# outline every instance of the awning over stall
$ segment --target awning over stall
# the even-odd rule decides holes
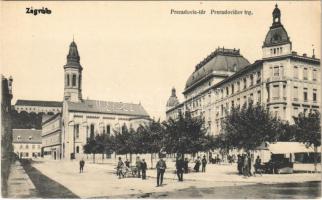
[[[278,154],[297,153],[314,153],[314,149],[313,145],[309,147],[308,148],[305,144],[297,142],[285,142],[267,143],[263,144],[256,149],[259,150],[267,150],[274,154]],[[320,152],[321,152],[321,147],[318,147],[317,151]]]

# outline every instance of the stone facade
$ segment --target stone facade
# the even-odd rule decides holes
[[[62,115],[58,114],[44,121],[43,126],[43,133],[42,138],[44,146],[43,150],[45,156],[53,158],[71,159],[84,157],[84,146],[90,138],[94,138],[98,134],[114,134],[115,131],[122,132],[122,127],[137,129],[139,125],[148,122],[150,119],[148,114],[141,104],[136,104],[119,102],[101,101],[96,100],[82,99],[82,67],[80,63],[80,58],[76,43],[73,41],[69,47],[69,52],[67,56],[67,62],[64,66],[65,81],[64,88],[64,99],[62,107]]]
[[[62,136],[61,124],[62,122],[61,113],[57,114],[48,118],[43,118],[42,127],[42,154],[44,158],[55,159],[53,160],[61,159],[62,155],[62,139],[61,134]]]
[[[272,114],[277,116],[281,119],[293,123],[293,116],[297,116],[301,112],[308,112],[311,110],[318,110],[320,107],[320,98],[321,91],[320,84],[320,60],[313,55],[309,58],[306,54],[299,56],[296,52],[292,51],[292,44],[285,29],[281,23],[280,16],[280,10],[276,7],[273,12],[273,23],[265,38],[262,49],[263,53],[263,58],[252,63],[242,67],[235,72],[230,72],[220,79],[202,79],[194,84],[196,85],[193,89],[186,88],[184,92],[185,97],[185,101],[178,105],[167,109],[166,114],[168,118],[177,116],[179,112],[190,112],[193,117],[203,117],[209,134],[214,135],[219,134],[221,129],[221,123],[227,110],[228,111],[233,107],[251,103],[259,103],[266,106],[270,110]],[[205,64],[199,68],[201,69],[206,65]],[[212,75],[210,74],[204,77]]]

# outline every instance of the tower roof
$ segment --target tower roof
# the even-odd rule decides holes
[[[263,47],[267,47],[286,44],[288,43],[291,43],[288,35],[287,32],[283,26],[281,22],[281,12],[277,4],[276,4],[272,14],[273,20],[272,26],[270,28],[265,38],[265,40],[263,44]]]
[[[175,88],[172,88],[172,92],[171,95],[168,100],[166,106],[169,107],[173,107],[179,104],[179,103],[178,99],[176,95],[176,91]]]
[[[80,57],[78,51],[77,46],[74,40],[73,40],[70,45],[69,48],[69,52],[67,56],[67,64],[65,66],[81,68],[80,61]]]
[[[195,70],[190,76],[187,81],[185,89],[187,89],[202,79],[213,73],[217,74],[221,74],[223,72],[234,72],[238,71],[246,66],[250,64],[248,60],[241,55],[239,50],[235,49],[231,49],[219,48],[213,52],[206,58],[197,65],[196,64]]]

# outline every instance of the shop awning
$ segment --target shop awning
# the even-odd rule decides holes
[[[267,150],[274,154],[279,154],[296,153],[314,153],[314,147],[312,146],[307,147],[305,144],[297,142],[277,142],[275,143],[266,143],[266,148],[259,148],[257,149]],[[321,147],[318,147],[317,151],[320,152],[321,152]]]

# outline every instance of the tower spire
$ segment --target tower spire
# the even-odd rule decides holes
[[[281,23],[281,12],[279,8],[278,9],[278,5],[276,2],[275,6],[275,10],[274,8],[272,15],[273,15],[273,25],[280,25]]]
[[[65,81],[64,92],[64,99],[70,101],[77,102],[82,100],[82,67],[80,63],[80,57],[78,51],[77,46],[74,40],[74,34],[73,36],[73,40],[69,46],[69,51],[67,57],[67,62],[65,66],[64,64]]]

